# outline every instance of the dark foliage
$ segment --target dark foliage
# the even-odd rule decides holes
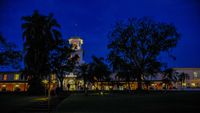
[[[95,56],[92,56],[92,62],[90,64],[90,70],[89,68],[90,72],[89,70],[90,74],[90,80],[91,82],[94,81],[98,82],[107,81],[110,79],[110,72],[109,68],[106,63],[105,64],[104,58],[101,57],[99,58]],[[102,82],[101,84],[101,90],[102,88]]]
[[[158,60],[158,56],[159,56],[161,52],[168,52],[169,54],[169,50],[175,47],[177,43],[179,38],[179,34],[176,30],[175,26],[171,24],[157,22],[149,18],[145,17],[144,18],[136,19],[138,18],[133,18],[129,19],[126,23],[122,22],[118,22],[111,33],[109,35],[109,40],[108,49],[110,49],[110,53],[108,56],[108,58],[113,68],[113,70],[118,70],[120,73],[123,68],[123,70],[130,71],[131,75],[130,76],[138,81],[138,89],[142,89],[142,82],[145,78],[145,77],[154,75],[160,71],[163,64],[162,62]],[[127,76],[127,74],[124,75]]]
[[[51,72],[53,75],[54,73],[60,82],[61,84],[61,88],[63,91],[63,80],[65,76],[66,75],[70,73],[71,72],[73,72],[78,60],[77,56],[72,57],[72,53],[74,52],[71,48],[67,41],[65,41],[62,39],[61,38],[58,42],[57,46],[54,47],[51,51],[49,55],[49,61]]]
[[[24,73],[25,76],[29,76],[30,80],[29,81],[29,86],[30,84],[29,90],[30,92],[40,93],[40,88],[41,90],[42,86],[38,89],[39,88],[34,85],[35,82],[37,83],[41,82],[41,79],[46,77],[50,75],[50,73],[49,56],[50,51],[57,45],[57,39],[58,41],[61,37],[61,36],[60,32],[56,29],[60,28],[60,26],[55,19],[54,19],[52,14],[47,15],[49,16],[39,14],[38,11],[34,11],[34,13],[30,16],[23,16],[22,19],[24,23],[22,25],[23,32],[24,46],[24,62],[25,66]],[[38,81],[33,82],[35,81],[34,80],[38,80]],[[32,89],[35,91],[30,91]]]
[[[16,49],[16,45],[12,43],[7,42],[3,36],[1,34],[0,36],[0,65],[3,66],[12,66],[14,68],[20,68],[20,63],[22,58],[21,53],[22,52]]]

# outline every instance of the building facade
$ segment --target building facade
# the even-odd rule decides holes
[[[72,37],[68,39],[69,44],[71,45],[71,49],[74,51],[71,55],[71,57],[78,57],[78,61],[76,65],[76,67],[77,67],[84,63],[83,56],[84,56],[84,52],[82,47],[83,43],[83,39],[82,39],[79,37]],[[70,91],[76,90],[80,90],[82,88],[83,84],[83,80],[77,78],[77,75],[72,72],[69,72],[69,74],[66,74],[62,84],[63,84],[64,91],[65,90],[72,90]]]
[[[188,74],[188,77],[186,77],[184,83],[183,82],[181,87],[180,85],[181,85],[179,82],[178,87],[191,88],[200,88],[200,68],[173,68],[176,72],[180,73],[184,73]]]
[[[28,85],[28,83],[24,78],[23,76],[22,78],[19,72],[1,72],[0,75],[0,91],[4,92],[8,92],[11,91],[9,92],[18,91],[27,91]]]

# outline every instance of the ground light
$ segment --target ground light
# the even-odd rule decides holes
[[[48,82],[48,80],[44,79],[46,80],[41,81],[45,84],[45,97],[46,95],[46,90]]]
[[[37,98],[34,98],[33,101],[47,101],[49,99],[46,97],[41,97]]]
[[[48,112],[50,113],[50,104],[51,94],[50,96],[51,88],[51,83],[54,83],[52,84],[56,83],[56,80],[53,80],[51,81],[50,77],[48,83],[49,84],[48,91]]]

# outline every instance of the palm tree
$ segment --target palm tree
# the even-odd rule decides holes
[[[24,48],[24,59],[25,69],[26,75],[30,76],[30,78],[31,78],[29,83],[30,85],[29,89],[33,91],[32,93],[38,93],[43,91],[42,89],[40,92],[41,87],[38,89],[34,88],[34,84],[41,84],[41,80],[45,77],[49,76],[50,74],[50,66],[48,62],[49,53],[52,48],[57,45],[57,40],[60,39],[61,35],[57,28],[60,28],[60,26],[55,19],[54,20],[52,13],[47,16],[39,14],[38,11],[34,11],[34,13],[30,16],[23,16],[22,19],[24,22],[22,25],[23,32]],[[38,85],[41,86],[43,85]]]
[[[92,57],[93,60],[91,64],[90,63],[91,77],[92,75],[94,79],[95,77],[97,81],[98,82],[102,83],[100,84],[101,88],[102,91],[102,84],[103,86],[102,81],[107,80],[108,80],[110,73],[110,71],[108,67],[104,62],[104,58],[100,57],[100,58],[93,56]]]
[[[174,70],[171,68],[167,68],[169,69],[165,69],[162,73],[163,73],[163,77],[162,80],[163,78],[163,83],[165,83],[165,88],[168,89],[168,86],[172,84],[172,82],[176,82],[177,81],[177,77],[174,75],[176,75]]]
[[[89,68],[90,65],[85,63],[83,64],[81,64],[78,69],[78,73],[79,77],[83,78],[84,84],[84,93],[87,94],[87,90],[86,86],[88,81],[89,75],[90,72],[88,71],[90,71]]]
[[[188,79],[189,79],[189,75],[186,73],[183,72],[177,75],[178,79],[179,82],[180,80],[181,84],[181,88],[183,88],[183,84],[187,78]]]

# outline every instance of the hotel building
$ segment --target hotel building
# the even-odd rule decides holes
[[[27,91],[28,87],[28,81],[21,77],[19,72],[15,71],[16,72],[0,72],[0,91]],[[118,80],[113,73],[111,78],[112,78],[110,82],[97,82],[92,84],[88,83],[88,90],[94,90],[98,89],[109,90],[123,90],[128,89],[130,83],[130,85],[131,90],[137,89],[137,83],[136,81],[132,81],[128,83],[123,80]],[[184,82],[184,83],[177,82],[172,84],[172,87],[181,88],[200,88],[200,68],[173,68],[175,72],[181,73],[183,72],[188,74],[189,76]],[[62,84],[58,82],[55,75],[52,75],[52,81],[54,81],[52,88],[53,87],[54,87],[58,85],[63,84],[63,90],[72,90],[70,91],[77,90],[82,90],[83,86],[83,79],[79,78],[72,72],[64,76],[65,77]],[[84,63],[83,56],[84,51],[83,51],[82,47],[83,41],[84,40],[79,37],[73,37],[68,40],[71,47],[74,51],[71,56],[71,57],[78,56],[78,63],[75,65],[78,66]],[[160,75],[155,78],[151,78],[148,80],[151,80],[150,87],[148,87],[156,90],[160,90],[163,89],[164,85],[162,82],[162,75]],[[48,80],[42,82],[45,84],[47,84]],[[145,83],[144,81],[143,87],[146,88]]]

